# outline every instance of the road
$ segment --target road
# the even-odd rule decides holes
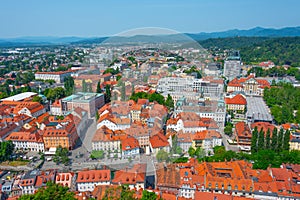
[[[223,145],[224,145],[226,150],[228,151],[229,150],[235,151],[239,151],[239,149],[237,145],[232,145],[228,144],[227,140],[232,139],[232,138],[225,134],[221,131],[220,133],[221,133]]]

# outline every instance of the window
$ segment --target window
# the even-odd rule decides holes
[[[230,183],[228,186],[228,190],[231,190],[232,189]]]

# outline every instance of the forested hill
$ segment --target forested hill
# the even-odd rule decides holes
[[[202,41],[198,42],[205,48],[214,50],[215,49],[222,49],[220,50],[229,49],[233,49],[240,50],[240,52],[243,62],[248,63],[258,63],[262,61],[270,60],[279,65],[288,64],[296,67],[300,67],[300,37],[280,37],[276,38],[258,37],[235,37],[231,38],[223,38],[209,39]]]

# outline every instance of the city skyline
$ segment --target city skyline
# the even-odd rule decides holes
[[[258,26],[268,28],[277,28],[299,26],[300,24],[297,15],[297,8],[300,4],[300,2],[294,0],[280,1],[273,2],[268,0],[260,1],[256,0],[249,2],[233,0],[224,2],[220,0],[212,1],[191,1],[187,2],[177,1],[169,1],[160,2],[156,0],[149,2],[143,2],[132,0],[126,2],[118,1],[110,1],[100,2],[92,0],[88,2],[78,1],[68,1],[60,2],[56,0],[49,2],[43,2],[35,0],[23,1],[10,1],[2,2],[2,10],[0,16],[3,20],[0,38],[11,38],[27,36],[56,36],[60,37],[69,36],[88,37],[109,36],[114,35],[127,30],[144,27],[160,27],[186,33],[213,32],[224,31],[232,29],[250,29]]]

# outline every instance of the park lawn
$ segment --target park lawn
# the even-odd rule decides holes
[[[31,161],[26,160],[20,161],[15,160],[17,161],[6,161],[1,163],[0,165],[5,166],[11,166],[15,167],[18,166],[22,166],[26,165]]]

